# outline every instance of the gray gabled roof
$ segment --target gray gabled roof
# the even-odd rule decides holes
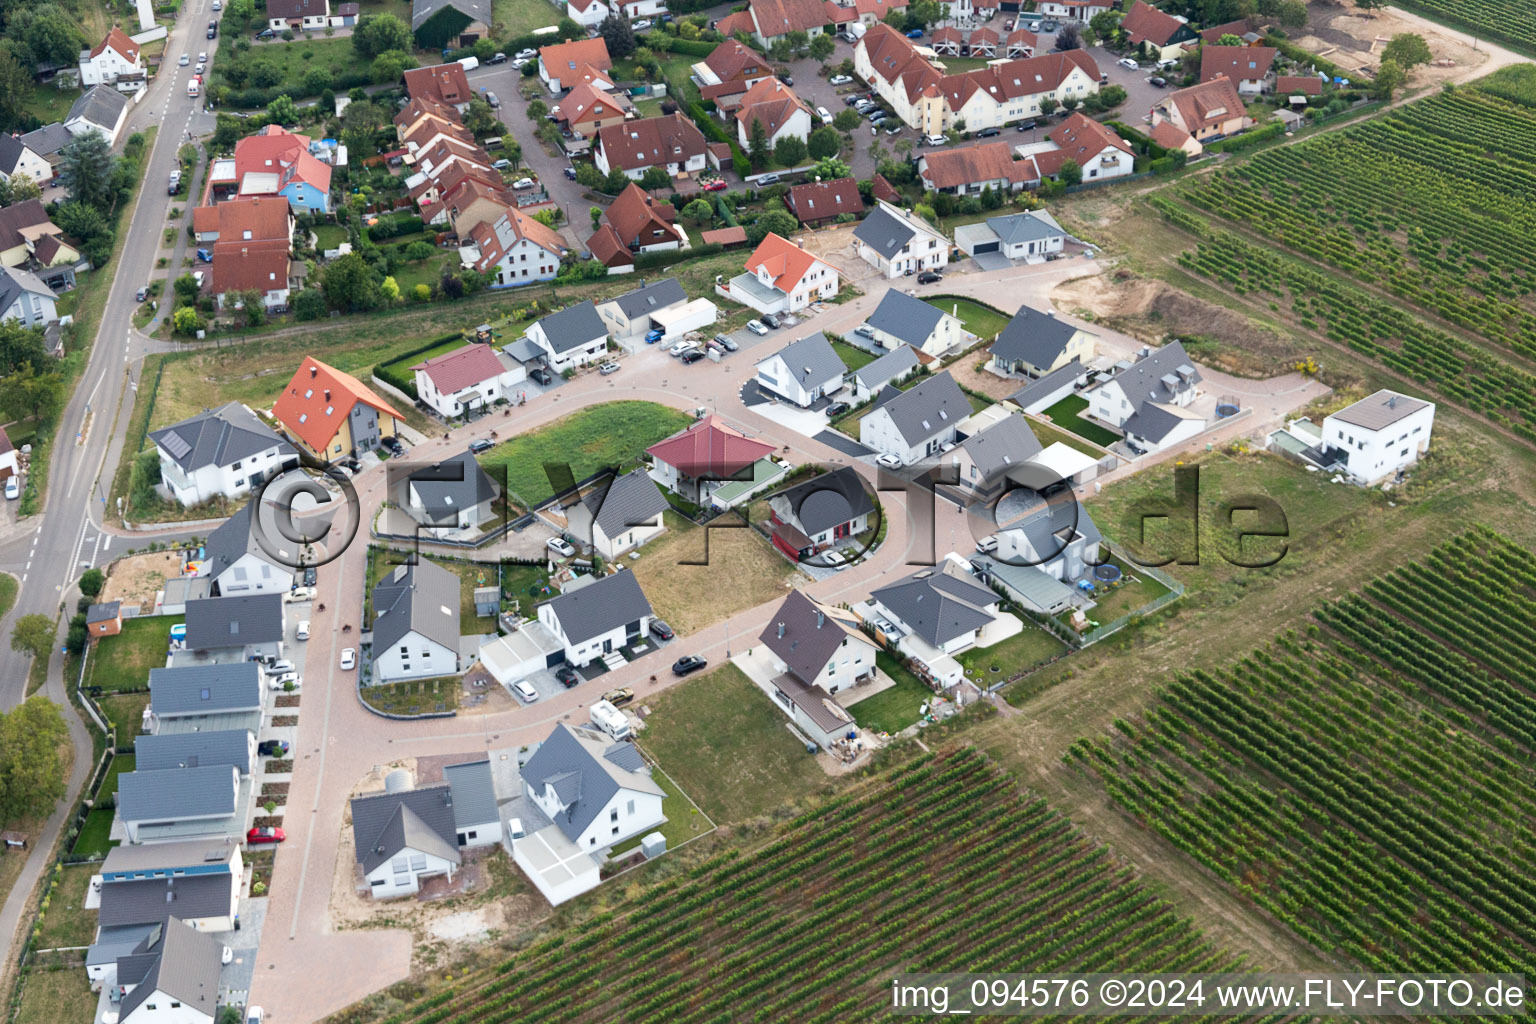
[[[1022,360],[1036,367],[1049,367],[1060,355],[1079,328],[1047,312],[1042,312],[1023,304],[987,350],[1005,361]]]
[[[149,433],[151,440],[185,470],[193,470],[206,466],[224,467],[277,446],[280,458],[298,455],[292,445],[263,423],[251,410],[236,401]]]
[[[790,374],[803,388],[809,389],[844,375],[848,370],[824,334],[820,331],[791,343],[775,354],[783,358]]]
[[[642,286],[608,301],[613,303],[631,320],[637,317],[687,301],[687,295],[676,278],[668,278]]]
[[[1030,428],[1024,416],[1016,414],[1007,417],[964,441],[961,446],[968,454],[984,481],[999,478],[1010,469],[1020,467],[1044,448]]]
[[[620,571],[598,579],[587,585],[566,592],[540,605],[550,607],[570,643],[575,645],[651,614],[652,608],[633,572]]]
[[[197,931],[174,917],[168,920],[160,932],[151,934],[143,943],[141,956],[153,956],[153,962],[143,974],[143,980],[124,996],[119,1007],[119,1020],[126,1020],[143,1001],[159,991],[188,1008],[204,1013],[211,1019],[216,1018],[220,984],[222,945],[211,936]],[[118,983],[125,984],[120,967]],[[197,916],[192,914],[183,914],[190,919]]]
[[[205,598],[189,601],[186,606],[185,617],[187,647],[192,650],[208,650],[282,641],[283,635],[283,613],[281,597],[278,593]]]
[[[994,619],[984,608],[998,601],[998,596],[987,587],[946,561],[942,566],[921,569],[895,584],[872,591],[872,597],[908,626],[918,636],[932,646],[938,647],[962,635],[983,627]]]
[[[547,316],[537,322],[555,352],[562,353],[589,343],[607,334],[607,328],[590,299]]]
[[[65,119],[66,123],[81,118],[92,124],[109,130],[115,127],[123,111],[129,102],[127,96],[119,92],[116,88],[104,85],[97,85],[84,92],[74,103]]]
[[[499,813],[489,759],[444,766],[444,777],[450,787],[455,825],[460,829],[499,821]]]
[[[1203,379],[1200,373],[1189,358],[1180,342],[1174,341],[1154,350],[1117,374],[1111,381],[1118,384],[1132,408],[1138,408],[1145,402],[1166,402]]]
[[[216,731],[138,736],[135,742],[136,766],[139,771],[226,765],[234,767],[243,775],[250,772],[250,733],[245,730],[220,730]]]
[[[759,640],[784,663],[792,674],[808,685],[813,683],[836,653],[851,637],[863,637],[841,619],[836,610],[824,608],[797,589],[791,591],[759,636]]]
[[[657,515],[669,508],[669,503],[654,480],[642,468],[612,479],[606,488],[595,488],[583,498],[583,502],[594,517],[594,521],[609,538],[616,537],[630,527],[648,523]]]
[[[0,268],[0,310],[7,310],[17,298],[24,293],[37,294],[57,299],[57,295],[33,273],[18,267]]]
[[[409,475],[408,484],[421,500],[423,509],[432,521],[455,522],[460,512],[494,499],[496,492],[494,483],[472,454],[467,451],[442,462],[417,470]]]
[[[473,22],[479,22],[488,26],[492,26],[492,10],[491,0],[413,0],[412,6],[411,25],[413,31],[418,29],[440,11],[449,8],[459,11]]]
[[[423,559],[413,564],[395,566],[374,589],[372,600],[374,619],[372,626],[373,650],[385,651],[413,631],[453,651],[457,651],[460,632],[460,580],[457,575],[429,560]]]
[[[367,874],[407,847],[437,854],[455,863],[459,863],[451,787],[445,783],[396,793],[377,793],[352,798],[351,803],[355,855]]]
[[[1048,215],[1038,216],[1030,211],[1003,216],[988,218],[986,224],[1006,246],[1065,236],[1065,232],[1058,226],[1045,219]]]
[[[171,915],[186,919],[226,916],[230,913],[233,891],[238,882],[231,873],[225,873],[107,882],[102,883],[99,925],[109,927],[162,922]]]
[[[117,805],[119,816],[125,821],[147,822],[170,821],[235,813],[238,783],[234,769],[226,764],[208,766],[135,771],[121,774],[118,781]]]
[[[918,348],[929,338],[945,314],[943,310],[895,288],[886,291],[876,309],[866,320],[869,326]]]
[[[57,153],[73,139],[74,135],[59,122],[54,122],[21,136],[21,141],[29,148],[40,155],[46,157]]]
[[[916,349],[910,344],[903,344],[855,371],[852,377],[867,390],[874,390],[898,377],[905,375],[918,367],[920,363]]]
[[[789,518],[809,537],[873,512],[874,506],[857,471],[850,466],[842,466],[789,488],[770,498],[770,503],[782,519]]]
[[[885,402],[880,408],[887,410],[903,439],[910,445],[915,445],[940,433],[972,415],[973,410],[967,397],[947,370],[929,378]]]
[[[566,809],[552,819],[569,839],[575,840],[622,787],[660,794],[660,788],[649,776],[625,767],[632,759],[617,754],[608,738],[586,730],[576,731],[560,723],[523,766],[521,776],[534,792],[542,793],[546,784],[553,787]]]
[[[889,258],[897,253],[917,233],[914,229],[881,206],[877,206],[855,229],[853,237],[867,244],[883,257]]]
[[[260,668],[254,661],[151,669],[149,676],[152,710],[160,717],[187,715],[205,715],[262,708]]]

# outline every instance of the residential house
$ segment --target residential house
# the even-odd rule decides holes
[[[509,388],[523,378],[501,359],[490,345],[470,344],[412,366],[418,398],[446,419],[454,419],[475,411],[483,412],[495,402],[507,400]]]
[[[931,356],[942,356],[964,345],[968,337],[958,316],[953,312],[945,312],[939,304],[926,302],[895,288],[885,292],[876,308],[865,321],[877,344],[894,349],[907,345]]]
[[[793,559],[810,558],[826,549],[848,541],[872,527],[871,516],[876,515],[876,508],[858,472],[851,466],[842,466],[785,489],[769,498],[770,522],[773,543]]]
[[[664,513],[671,507],[657,484],[643,469],[636,469],[592,488],[568,512],[569,532],[602,557],[611,561],[656,537],[665,530]]]
[[[263,654],[279,657],[283,647],[285,618],[282,597],[277,593],[268,593],[203,598],[188,601],[185,608],[186,646],[190,651],[207,652],[243,651],[245,658]]]
[[[120,76],[136,80],[141,88],[147,68],[139,45],[118,27],[114,25],[94,48],[81,52],[79,64],[80,82],[83,87],[117,84]]]
[[[941,269],[948,264],[950,246],[947,238],[920,218],[884,201],[877,201],[876,208],[853,231],[860,257],[880,271],[889,280],[911,273]]]
[[[755,364],[755,382],[760,389],[803,408],[807,408],[841,388],[848,369],[823,333],[819,331],[791,343]]]
[[[266,8],[269,29],[278,32],[286,30],[302,31],[319,30],[328,27],[330,22],[330,11],[329,0],[268,0]]]
[[[1062,168],[1068,160],[1078,164],[1084,182],[1128,176],[1134,172],[1134,153],[1129,143],[1107,126],[1079,112],[1072,114],[1048,133],[1048,141],[1020,148],[1020,152],[1037,168],[1036,179],[1059,177]]]
[[[490,0],[412,0],[410,21],[412,32],[418,46],[425,49],[472,48],[479,40],[491,38],[493,19],[493,7]]]
[[[539,76],[551,93],[558,94],[573,87],[587,70],[606,72],[612,68],[612,62],[604,40],[600,35],[589,39],[579,39],[543,47],[539,51]]]
[[[1084,393],[1089,402],[1089,413],[1095,418],[1123,431],[1129,445],[1142,451],[1155,451],[1201,433],[1205,426],[1204,418],[1188,410],[1202,378],[1180,343],[1175,340],[1155,350],[1143,349],[1132,364]]]
[[[1201,49],[1201,83],[1208,82],[1222,76],[1235,83],[1240,96],[1254,96],[1274,91],[1276,84],[1274,64],[1278,49],[1266,46],[1226,46],[1207,44]]]
[[[596,305],[597,311],[614,337],[621,340],[633,341],[642,337],[653,328],[652,314],[681,306],[689,301],[678,279],[670,277],[643,284],[639,287]]]
[[[696,174],[707,166],[709,157],[704,137],[698,128],[680,112],[610,125],[599,129],[593,153],[594,166],[605,175],[617,167],[633,180],[639,180],[650,167],[660,167],[673,177]]]
[[[873,590],[869,605],[877,616],[876,627],[888,643],[932,671],[948,664],[943,658],[976,645],[984,630],[1000,617],[1000,596],[946,557],[938,566],[922,568],[893,584]],[[895,628],[887,631],[881,620]]]
[[[252,660],[151,669],[148,679],[151,698],[149,719],[151,732],[201,731],[206,728],[225,727],[231,722],[252,720],[259,727],[263,704],[261,667]]]
[[[330,190],[332,166],[315,153],[326,148],[304,135],[290,132],[278,125],[266,125],[253,134],[237,141],[233,160],[224,159],[213,161],[209,179],[211,191],[221,198],[236,197],[248,199],[264,196],[282,196],[297,213],[331,213]]]
[[[563,643],[566,661],[577,667],[583,667],[621,648],[632,645],[647,635],[653,611],[633,572],[618,571],[602,577],[585,576],[581,585],[574,585],[559,596],[537,605],[537,618]]]
[[[692,78],[704,99],[713,101],[723,116],[732,113],[740,103],[740,99],[750,88],[774,74],[768,59],[734,39],[726,38],[704,60],[694,64],[691,69]]]
[[[1052,216],[1043,209],[989,218],[978,224],[962,225],[955,230],[955,245],[970,255],[998,253],[1010,259],[1020,259],[1036,263],[1048,258],[1050,254],[1062,252],[1065,246],[1066,234]]]
[[[403,75],[406,92],[412,101],[426,100],[463,115],[476,94],[468,81],[465,67],[461,62],[454,61],[440,64],[406,70]]]
[[[49,289],[57,293],[74,287],[76,266],[82,265],[82,255],[76,243],[64,236],[61,228],[52,223],[42,203],[34,199],[17,202],[0,209],[0,266],[30,271]],[[0,140],[12,138],[0,134]]]
[[[274,475],[299,464],[298,451],[242,404],[232,402],[149,433],[159,458],[162,485],[182,506],[193,506],[217,497],[232,499],[242,497]]]
[[[928,378],[904,392],[888,386],[877,396],[875,408],[863,416],[860,422],[860,442],[878,453],[889,455],[905,466],[937,453],[946,445],[955,441],[957,425],[973,413],[970,401],[950,374],[946,371]]]
[[[239,772],[229,764],[126,772],[119,775],[116,802],[117,817],[123,822],[129,842],[137,843],[151,837],[141,833],[141,828],[148,825],[177,827],[177,837],[220,834],[240,825],[235,820],[240,784]],[[162,902],[165,885],[156,882],[160,889]],[[111,923],[138,923],[133,921],[115,921]],[[224,887],[226,892],[232,887],[226,881]],[[134,882],[119,885],[140,885]]]
[[[603,224],[611,229],[623,251],[631,256],[637,253],[685,248],[689,247],[689,239],[685,231],[676,223],[677,209],[669,203],[658,203],[653,196],[634,183],[624,189],[603,214]],[[621,334],[633,333],[615,331]]]
[[[570,728],[561,722],[521,768],[524,804],[535,806],[577,850],[596,856],[632,837],[654,830],[667,820],[663,811],[664,794],[631,742],[616,742],[592,730]],[[522,843],[514,844],[514,857]]]
[[[19,177],[23,177],[41,186],[47,185],[54,177],[53,167],[43,155],[33,150],[20,136],[0,133],[0,181],[12,182]]]
[[[120,1024],[212,1024],[219,1006],[222,946],[217,940],[190,927],[179,912],[175,912],[158,925],[129,954],[119,957],[114,967],[115,995],[115,1020]]]
[[[1173,93],[1153,106],[1151,114],[1154,131],[1160,123],[1167,122],[1182,130],[1202,144],[1238,133],[1251,124],[1244,104],[1232,79],[1217,78]]]
[[[761,313],[795,312],[814,302],[833,298],[837,294],[839,282],[838,272],[829,264],[775,233],[769,233],[746,261],[744,274],[735,276],[723,287],[717,286],[718,292]]]
[[[495,484],[471,453],[464,452],[438,463],[413,470],[401,483],[400,505],[430,537],[478,527],[492,518],[497,489]]]
[[[1351,479],[1366,486],[1373,486],[1409,468],[1428,450],[1433,427],[1435,404],[1396,392],[1383,389],[1324,418],[1322,428],[1322,442],[1330,455],[1343,454],[1342,461]]]
[[[1008,474],[1020,471],[1042,451],[1042,446],[1030,428],[1026,417],[1016,414],[1009,414],[965,439],[947,454],[950,472],[943,480],[957,488],[965,499],[989,502],[996,498],[1008,487],[1015,486]]]
[[[1141,0],[1135,0],[1121,21],[1121,28],[1130,43],[1147,55],[1159,60],[1177,59],[1200,38],[1185,18],[1167,13]]]
[[[793,186],[785,197],[786,206],[804,226],[812,227],[845,217],[856,219],[864,214],[864,203],[856,180],[850,177],[826,181],[819,181]]]
[[[628,95],[621,91],[606,89],[594,82],[584,81],[576,84],[550,112],[555,121],[582,138],[593,138],[605,126],[622,123],[634,113],[635,108]]]
[[[998,141],[953,148],[926,150],[918,159],[918,177],[926,190],[946,192],[961,196],[978,195],[987,190],[1005,195],[1019,190],[1038,178],[1029,162],[1015,159],[1012,145]]]
[[[1054,311],[1041,312],[1027,305],[1021,305],[1015,315],[999,334],[989,348],[993,367],[1003,374],[1022,373],[1037,379],[1071,362],[1087,362],[1094,355],[1094,335],[1056,316]]]
[[[505,206],[500,216],[477,224],[467,233],[470,245],[464,246],[465,257],[477,271],[489,278],[493,288],[518,286],[555,277],[559,272],[561,258],[567,250],[563,239],[556,230],[514,206]]]
[[[770,656],[773,675],[764,688],[801,731],[820,746],[828,748],[855,724],[852,716],[834,696],[875,679],[877,646],[860,630],[850,612],[819,603],[799,590],[791,590],[758,638]]]
[[[394,435],[401,416],[356,378],[307,355],[273,406],[272,415],[302,447],[314,455],[328,461],[347,454],[355,455],[378,448],[382,437]]]
[[[204,564],[200,572],[212,581],[212,594],[227,597],[243,594],[286,594],[292,586],[294,577],[294,563],[299,561],[299,550],[268,550],[269,546],[293,544],[273,527],[259,532],[256,527],[261,504],[253,498],[211,532],[206,540]]]
[[[412,564],[395,565],[372,590],[373,683],[384,683],[408,679],[433,678],[456,674],[460,668],[458,654],[460,630],[460,578],[454,573],[429,560],[421,559]]]
[[[602,0],[566,0],[566,16],[590,32],[596,29],[611,13],[611,8]]]
[[[98,131],[105,136],[110,145],[115,145],[127,115],[130,99],[110,86],[99,85],[86,90],[72,105],[63,123],[65,128],[73,135],[78,136],[91,131]]]
[[[918,350],[909,344],[902,343],[880,357],[852,372],[848,378],[853,390],[853,402],[866,402],[887,387],[897,385],[919,372],[923,364]]]
[[[41,327],[58,320],[56,306],[57,296],[35,273],[18,267],[0,267],[0,322],[15,320],[23,327]]]
[[[91,604],[86,611],[86,623],[88,635],[93,638],[120,634],[122,624],[121,601],[111,601]]]
[[[678,433],[646,449],[652,460],[650,474],[659,484],[695,504],[707,505],[714,489],[728,482],[754,479],[757,474],[755,468],[777,450],[775,445],[748,437],[726,424],[715,414],[708,414]]]
[[[795,138],[805,142],[818,122],[810,107],[776,76],[760,80],[743,95],[736,109],[737,139],[742,148],[750,147],[755,124],[761,124],[765,133],[767,144],[771,149],[785,138]]]
[[[376,899],[415,894],[425,879],[444,875],[450,882],[461,863],[452,787],[447,782],[423,787],[357,796],[350,803],[355,857],[372,898]]]
[[[528,327],[525,336],[542,350],[551,369],[556,373],[600,359],[606,354],[609,340],[607,327],[590,299],[548,315]]]

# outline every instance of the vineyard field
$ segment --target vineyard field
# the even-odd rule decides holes
[[[1536,0],[1399,0],[1398,5],[1405,10],[1419,13],[1444,23],[1465,28],[1479,37],[1500,42],[1528,55],[1536,56]]]
[[[1037,797],[1021,797],[1011,780],[971,747],[923,758],[840,795],[786,825],[762,848],[724,853],[682,877],[653,886],[615,912],[602,914],[395,1013],[387,1024],[535,1024],[542,1021],[684,1024],[730,1020],[822,1024],[887,1019],[890,973],[899,970],[1035,971],[1096,970],[1190,971],[1223,969],[1239,961],[1211,944],[1113,858]]]
[[[1233,167],[1191,179],[1176,190],[1179,198],[1312,259],[1322,261],[1523,359],[1536,360],[1536,177],[1528,158],[1536,149],[1536,108],[1473,87],[1442,93],[1358,125],[1293,145],[1271,149]],[[1490,82],[1493,91],[1508,83]]]
[[[1140,823],[1174,843],[1324,952],[1370,971],[1504,971],[1529,974],[1536,964],[1536,893],[1528,883],[1536,869],[1536,776],[1530,764],[1536,745],[1536,681],[1527,652],[1536,618],[1536,555],[1478,526],[1346,597],[1320,606],[1304,635],[1292,632],[1226,668],[1184,672],[1167,684],[1137,721],[1118,721],[1108,736],[1077,741],[1067,757],[1098,777],[1116,802]]]

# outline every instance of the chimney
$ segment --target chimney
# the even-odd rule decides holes
[[[777,637],[783,639],[785,632],[785,624],[780,620],[777,625]]]

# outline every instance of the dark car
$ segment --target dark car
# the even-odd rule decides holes
[[[317,571],[316,567],[311,566],[305,568],[303,574],[303,586],[313,587],[317,585]]]
[[[650,621],[649,630],[652,635],[662,640],[670,640],[674,638],[675,634],[671,627],[664,620],[654,619]]]
[[[707,357],[705,351],[696,348],[687,350],[680,354],[679,359],[685,365],[690,365]]]
[[[917,280],[919,284],[935,283],[942,280],[942,275],[933,271],[925,271],[917,275]]]
[[[847,412],[851,408],[848,402],[835,402],[827,407],[826,412],[829,419],[839,416]]]
[[[495,445],[488,439],[481,438],[471,441],[468,447],[469,451],[476,454],[482,453],[491,449]]]
[[[707,663],[706,659],[695,655],[688,655],[675,662],[672,669],[673,673],[678,676],[685,676],[704,668]]]
[[[994,137],[1000,134],[1000,129],[996,127],[989,127],[977,132],[976,138],[983,138]]]
[[[778,329],[781,325],[781,320],[775,314],[769,313],[765,313],[760,318],[761,322],[766,326],[772,329]]]
[[[283,757],[287,755],[290,748],[287,741],[279,740],[269,740],[260,742],[258,749],[258,755],[264,757]]]
[[[535,368],[530,373],[531,378],[540,385],[549,386],[553,384],[553,376],[550,371],[544,368]]]
[[[1153,76],[1148,79],[1149,84],[1157,88],[1162,88],[1166,87],[1167,83],[1166,79],[1160,76]]]
[[[569,688],[575,687],[582,681],[581,676],[577,673],[575,669],[568,665],[561,665],[555,672],[556,678],[564,687]]]

